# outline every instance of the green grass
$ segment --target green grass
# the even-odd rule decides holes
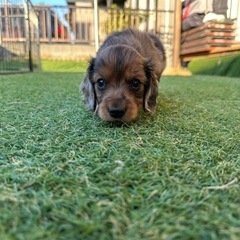
[[[240,239],[240,197],[239,193],[240,159],[240,81],[236,78],[199,76],[185,77],[163,77],[160,87],[160,92],[156,114],[152,116],[141,115],[133,124],[117,127],[103,122],[84,108],[78,86],[84,75],[79,73],[35,73],[31,74],[1,76],[0,87],[0,239],[50,239],[82,239],[86,240],[99,239],[103,240],[114,239],[125,240],[194,239]],[[216,187],[223,186],[221,190]]]
[[[240,54],[234,54],[236,55],[231,55],[227,56],[214,58],[204,59],[196,59],[190,62],[188,67],[190,71],[194,74],[211,75],[227,76],[232,77],[240,77],[240,72],[239,68],[240,64]]]
[[[52,60],[43,60],[41,61],[42,69],[43,71],[48,72],[84,72],[86,69],[87,65],[87,61],[64,61],[58,60],[60,61]]]

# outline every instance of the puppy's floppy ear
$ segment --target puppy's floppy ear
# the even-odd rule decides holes
[[[151,59],[147,59],[145,65],[145,73],[148,81],[146,87],[145,85],[145,90],[143,106],[144,111],[149,112],[151,113],[155,111],[156,105],[156,101],[158,93],[158,81],[157,77],[154,73],[153,67],[154,69],[154,67]]]
[[[88,107],[91,111],[95,111],[96,107],[96,98],[94,89],[93,82],[92,80],[95,63],[95,58],[92,58],[89,62],[89,64],[84,80],[81,85],[81,89],[83,93],[83,100],[84,102]]]

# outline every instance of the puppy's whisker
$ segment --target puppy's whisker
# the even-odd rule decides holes
[[[96,107],[94,111],[94,114],[97,114],[98,112],[99,105],[97,104],[96,103]]]

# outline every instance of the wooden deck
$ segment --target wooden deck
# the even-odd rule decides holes
[[[195,58],[199,58],[214,57],[232,54],[236,53],[240,53],[240,42],[235,42],[235,25],[231,22],[229,23],[207,23],[201,26],[187,31],[181,34],[181,42],[180,57],[182,61],[186,62],[190,61]]]

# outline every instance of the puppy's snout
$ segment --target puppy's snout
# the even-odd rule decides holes
[[[121,108],[117,107],[112,107],[108,109],[108,111],[111,117],[116,118],[120,118],[124,116],[125,112],[125,110]]]

